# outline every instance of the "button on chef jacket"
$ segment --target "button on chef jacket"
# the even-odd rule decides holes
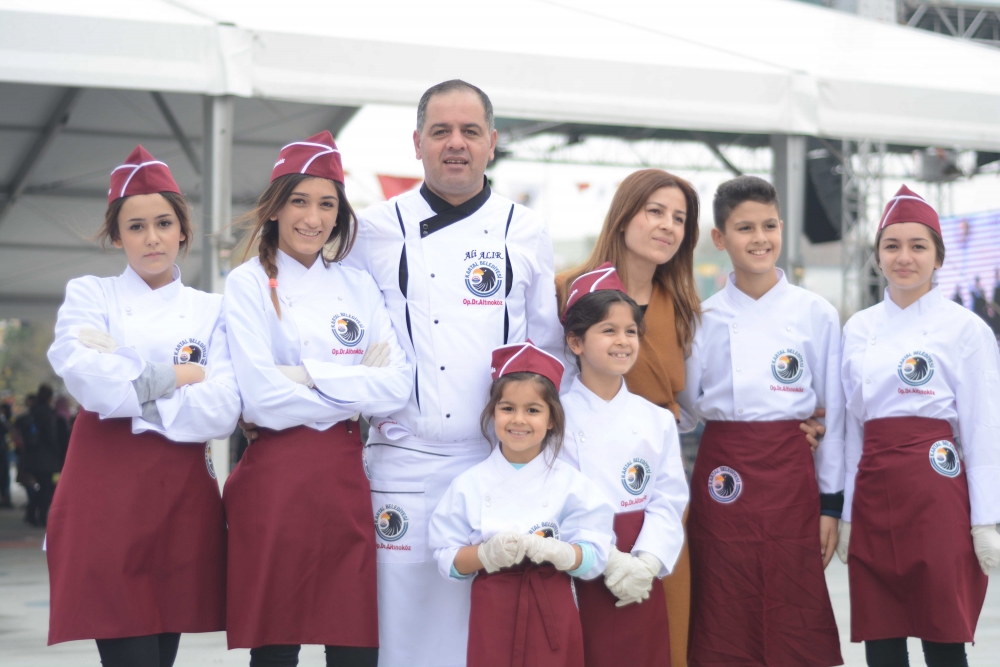
[[[478,419],[489,392],[491,351],[502,345],[530,339],[538,346],[561,357],[562,331],[557,315],[551,240],[543,223],[530,210],[491,191],[488,185],[472,199],[454,208],[424,186],[367,209],[359,217],[359,232],[354,248],[343,264],[371,272],[384,295],[397,335],[414,370],[414,391],[405,407],[391,415],[405,433],[428,445],[481,439]],[[373,442],[388,442],[376,429],[372,430]]]
[[[280,320],[271,301],[269,279],[257,257],[232,270],[226,281],[225,311],[229,340],[244,405],[244,419],[263,427],[279,430],[302,425],[321,431],[358,413],[385,415],[404,405],[411,389],[411,374],[390,323],[380,292],[369,274],[333,263],[327,268],[319,257],[309,269],[282,251],[277,250],[278,283],[277,292],[281,308]],[[383,369],[359,365],[368,346],[385,340],[390,346],[390,364]],[[286,378],[275,365],[304,365],[316,386],[316,391]]]
[[[826,409],[826,432],[815,455],[818,483],[821,494],[837,493],[843,490],[844,456],[844,399],[839,379],[841,354],[839,317],[835,308],[820,296],[788,283],[780,269],[778,283],[756,301],[735,287],[735,274],[731,273],[723,289],[702,303],[702,320],[696,330],[691,353],[686,362],[686,389],[677,397],[682,409],[681,431],[693,430],[698,421],[750,421],[807,420],[819,406]]]
[[[613,537],[613,520],[614,510],[596,485],[577,470],[560,459],[550,463],[545,451],[521,468],[516,470],[506,459],[498,445],[487,459],[459,475],[448,488],[431,517],[429,528],[429,541],[442,575],[449,578],[456,554],[461,547],[480,544],[501,532],[544,534],[568,543],[587,542],[594,546],[595,565],[580,578],[591,579],[603,574]]]
[[[228,346],[222,310],[223,297],[182,285],[179,268],[173,267],[173,282],[154,291],[130,266],[118,277],[102,278],[86,276],[68,281],[65,300],[56,317],[55,340],[47,353],[50,364],[82,407],[104,418],[132,418],[132,433],[154,431],[175,442],[203,443],[213,438],[228,438],[235,428],[240,411],[240,399]],[[133,384],[149,362],[169,364],[200,363],[206,367],[206,381],[175,389],[171,396],[155,400],[162,424],[146,421]],[[82,328],[92,328],[110,333],[120,347],[115,353],[102,353],[81,344],[77,337]]]
[[[847,470],[843,519],[850,522],[855,477],[863,446],[863,423],[869,420],[891,417],[917,416],[948,421],[960,444],[969,487],[972,525],[986,525],[1000,522],[1000,357],[995,336],[986,323],[969,310],[945,298],[936,285],[927,294],[903,310],[890,299],[887,288],[883,302],[855,314],[845,325],[843,335],[843,386],[847,401],[846,464]],[[907,360],[922,362],[925,372],[920,378],[910,374]]]
[[[684,538],[682,516],[688,501],[688,488],[682,462],[676,423],[673,413],[629,392],[624,382],[617,395],[610,401],[605,401],[583,385],[578,375],[561,398],[566,417],[566,431],[560,458],[580,471],[600,488],[617,513],[639,511],[645,512],[643,526],[632,552],[645,551],[657,557],[663,566],[657,576],[669,574],[680,553]]]

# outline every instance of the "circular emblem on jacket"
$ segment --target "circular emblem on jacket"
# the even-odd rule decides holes
[[[623,467],[621,473],[621,481],[625,489],[632,495],[640,495],[645,489],[651,476],[651,469],[648,463],[644,459],[636,457],[629,460]]]
[[[174,365],[178,365],[192,363],[203,365],[207,365],[207,346],[202,342],[193,338],[189,338],[182,341],[176,345],[173,358]]]
[[[961,471],[961,464],[954,444],[946,440],[942,440],[934,443],[929,450],[929,458],[931,466],[935,471],[944,476],[951,478],[957,477]]]
[[[543,521],[529,528],[528,533],[538,535],[542,537],[550,537],[555,539],[559,539],[560,535],[558,524],[550,521]]]
[[[408,518],[405,512],[400,506],[393,504],[387,504],[378,509],[376,520],[376,530],[380,538],[386,541],[391,542],[397,541],[404,536],[408,528]]]
[[[206,465],[208,472],[212,479],[216,479],[216,474],[213,463],[212,458],[211,445],[206,443],[205,450],[205,457]]]
[[[502,283],[500,270],[496,265],[483,261],[471,264],[466,272],[465,281],[468,288],[472,294],[478,297],[489,297],[496,293],[499,289]]]
[[[339,313],[332,318],[331,327],[333,333],[339,342],[348,347],[353,347],[358,345],[362,339],[365,331],[365,328],[358,318],[348,313]]]
[[[708,484],[708,488],[710,497],[720,503],[727,504],[736,500],[740,495],[742,488],[742,481],[740,475],[732,468],[725,466],[721,466],[712,471],[709,477]]]
[[[771,363],[771,368],[773,376],[777,381],[783,384],[793,384],[801,378],[804,368],[804,358],[800,353],[792,349],[784,349],[778,351],[774,356]]]
[[[905,355],[898,365],[898,374],[901,380],[906,384],[910,386],[919,386],[925,384],[932,378],[934,371],[934,364],[932,358],[926,353],[918,351]]]

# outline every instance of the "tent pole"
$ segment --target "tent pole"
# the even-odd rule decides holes
[[[771,145],[773,156],[772,181],[778,192],[782,219],[784,223],[782,234],[782,250],[777,266],[785,272],[787,280],[792,284],[801,285],[803,274],[802,252],[804,229],[806,179],[806,137],[799,135],[776,134],[771,136]]]
[[[202,244],[200,288],[207,292],[223,292],[224,283],[219,258],[219,231],[231,223],[232,211],[231,192],[234,109],[233,98],[229,96],[203,96],[203,167],[201,171],[202,181]],[[221,490],[229,473],[229,440],[212,440],[210,444],[212,461]]]

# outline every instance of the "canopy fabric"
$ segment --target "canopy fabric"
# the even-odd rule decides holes
[[[329,2],[289,0],[279,3],[248,3],[241,0],[93,0],[89,2],[0,0],[0,81],[232,95],[324,104],[415,103],[422,91],[435,82],[456,77],[470,79],[491,93],[499,116],[733,132],[805,134],[830,137],[877,138],[899,143],[1000,150],[1000,51],[942,36],[877,22],[789,0],[618,0],[511,0],[505,3],[460,0]]]

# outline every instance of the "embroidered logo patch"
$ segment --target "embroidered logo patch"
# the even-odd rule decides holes
[[[470,265],[466,272],[465,279],[467,287],[472,294],[478,297],[488,297],[494,295],[500,288],[502,282],[500,269],[495,265],[489,262],[483,261],[479,261]]]
[[[791,348],[779,350],[772,359],[771,366],[773,377],[779,382],[783,384],[793,384],[801,378],[804,370],[804,357],[799,353]]]
[[[560,533],[558,524],[550,521],[543,521],[529,528],[528,533],[538,535],[542,537],[550,537],[556,539],[560,539]]]
[[[409,521],[405,511],[400,506],[393,504],[386,504],[379,509],[376,515],[376,530],[379,537],[386,541],[391,542],[397,541],[404,536],[408,528]]]
[[[901,380],[906,384],[910,386],[918,386],[926,384],[933,376],[934,372],[934,363],[931,357],[927,353],[919,351],[915,351],[904,356],[898,365],[898,374]]]
[[[358,345],[364,336],[365,328],[359,319],[352,315],[347,313],[339,313],[332,318],[331,327],[333,333],[339,342],[348,347],[353,347]]]
[[[187,338],[176,345],[174,353],[173,360],[175,365],[194,363],[202,365],[207,365],[207,346],[199,340],[192,338]]]
[[[648,463],[642,458],[632,458],[622,467],[621,476],[621,482],[625,489],[632,495],[640,495],[645,489],[651,476],[651,469]]]
[[[205,450],[205,459],[206,465],[208,472],[212,479],[216,479],[217,478],[212,459],[211,445],[206,443]]]
[[[929,458],[931,466],[935,471],[944,476],[951,478],[957,477],[961,471],[961,464],[954,444],[946,440],[942,440],[934,443],[929,450]]]
[[[721,466],[712,471],[709,477],[708,486],[710,497],[720,503],[727,504],[736,500],[740,495],[742,488],[742,481],[740,475],[732,468],[725,466]]]

